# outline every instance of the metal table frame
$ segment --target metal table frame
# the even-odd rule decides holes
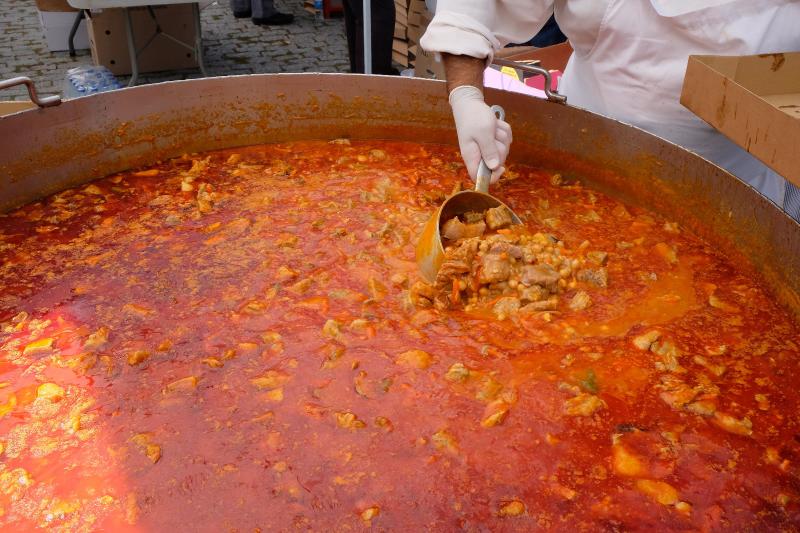
[[[195,1],[181,0],[67,0],[71,6],[82,10],[93,9],[104,9],[119,8],[123,9],[125,21],[127,41],[132,73],[128,83],[128,87],[136,85],[139,76],[138,57],[160,35],[172,41],[177,45],[187,49],[195,54],[199,68],[204,77],[208,76],[205,66],[203,52],[199,3]],[[187,43],[162,30],[155,11],[153,7],[157,5],[179,4],[186,3],[191,3],[195,30],[195,38],[194,43]],[[156,26],[155,31],[139,49],[136,44],[133,29],[133,25],[130,10],[136,7],[145,7]]]

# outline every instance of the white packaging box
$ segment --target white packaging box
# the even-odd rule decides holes
[[[40,20],[47,46],[50,51],[68,51],[68,37],[77,15],[77,11],[69,12],[56,12],[48,11],[44,12],[40,11],[39,14]],[[74,39],[75,50],[90,48],[85,18],[80,23]]]

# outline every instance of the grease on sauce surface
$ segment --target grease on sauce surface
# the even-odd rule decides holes
[[[418,309],[410,300],[409,287],[419,278],[414,260],[415,239],[429,215],[464,175],[457,152],[450,147],[383,142],[304,142],[244,148],[183,157],[65,191],[0,217],[0,526],[22,530],[43,527],[66,531],[199,529],[204,530],[493,530],[701,530],[796,529],[800,518],[799,327],[774,301],[747,265],[732,263],[714,248],[671,222],[578,185],[562,184],[539,169],[513,165],[494,192],[536,231],[556,236],[577,253],[607,251],[608,287],[591,291],[591,305],[578,311],[565,305],[581,286],[567,286],[556,311],[503,319],[459,310]]]

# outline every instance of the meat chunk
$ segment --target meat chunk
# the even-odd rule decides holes
[[[569,304],[570,309],[574,311],[580,311],[585,309],[589,307],[592,303],[591,299],[587,292],[583,291],[579,291],[573,297]]]
[[[599,266],[604,266],[607,264],[608,256],[607,252],[596,251],[592,251],[587,254],[587,259],[593,263]]]
[[[514,245],[510,243],[500,241],[502,242],[495,242],[491,247],[489,251],[492,254],[500,254],[504,253],[511,257],[513,257],[520,260],[523,256],[523,250],[520,246]]]
[[[432,300],[436,296],[437,292],[435,288],[421,281],[416,281],[412,286],[410,290],[412,296],[422,296],[428,299]]]
[[[503,297],[498,300],[493,307],[493,312],[499,320],[504,320],[508,317],[518,312],[520,308],[520,300],[515,297]]]
[[[749,418],[738,419],[729,414],[718,411],[714,413],[713,423],[722,429],[731,433],[744,436],[751,436],[753,432],[752,429],[753,425]]]
[[[498,254],[488,254],[483,257],[479,281],[484,284],[495,283],[508,280],[511,274],[511,263],[509,257]]]
[[[606,288],[608,285],[608,274],[606,268],[597,268],[595,269],[582,269],[577,274],[577,279],[580,281],[586,282],[600,288]]]
[[[557,297],[551,297],[546,300],[538,301],[533,302],[526,305],[520,309],[520,312],[525,313],[531,313],[543,311],[552,311],[557,309],[558,305],[558,301]]]
[[[521,281],[525,286],[538,285],[553,291],[556,289],[558,282],[560,278],[558,272],[551,266],[545,263],[536,265],[526,265],[522,271]]]
[[[546,298],[548,294],[546,290],[541,287],[537,285],[534,285],[530,287],[525,287],[520,293],[520,299],[524,301],[531,302],[538,302]]]
[[[484,213],[480,212],[467,212],[462,215],[462,217],[467,224],[470,224],[484,221]]]
[[[436,287],[449,287],[453,276],[471,272],[473,262],[478,249],[479,242],[477,238],[471,238],[462,241],[459,246],[446,248],[444,260],[437,274]]]
[[[512,224],[513,221],[511,212],[504,205],[486,210],[485,217],[486,223],[490,229],[494,230],[506,227]]]
[[[482,236],[486,229],[486,224],[482,221],[466,224],[462,222],[458,217],[454,217],[446,222],[442,227],[442,235],[445,239],[452,240],[457,240]]]

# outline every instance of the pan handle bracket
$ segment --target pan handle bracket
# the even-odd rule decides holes
[[[9,79],[0,81],[0,90],[6,89],[20,85],[26,85],[30,99],[36,105],[41,108],[56,106],[62,103],[61,96],[57,95],[42,97],[39,96],[33,81],[27,77],[16,77]]]
[[[547,69],[538,66],[526,64],[499,58],[494,58],[493,64],[500,66],[510,67],[516,69],[541,75],[545,78],[544,91],[549,101],[566,105],[567,97],[560,94],[552,88],[552,77],[550,73]]]

